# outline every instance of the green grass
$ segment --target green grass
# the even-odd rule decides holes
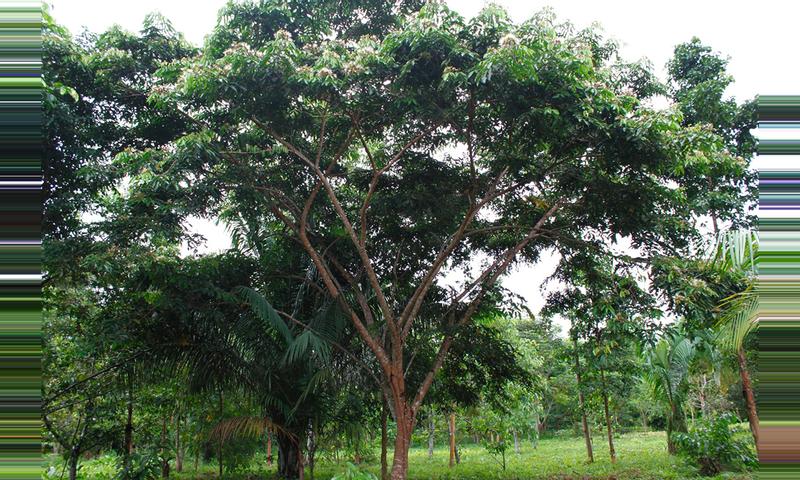
[[[604,437],[594,437],[595,463],[587,464],[584,444],[581,437],[541,439],[537,448],[524,441],[519,456],[512,451],[507,453],[507,470],[503,472],[500,464],[479,445],[461,445],[461,464],[452,468],[448,467],[449,454],[447,448],[443,445],[436,449],[432,458],[428,459],[427,448],[413,448],[410,454],[409,480],[437,480],[452,479],[475,480],[525,480],[529,479],[576,480],[620,480],[643,479],[651,480],[692,479],[701,478],[682,458],[667,455],[664,432],[628,433],[616,439],[615,443],[618,459],[615,465],[608,459],[608,449]],[[216,464],[203,465],[198,472],[194,473],[192,460],[187,458],[184,473],[172,475],[173,479],[216,479]],[[263,456],[248,473],[225,476],[229,480],[240,480],[274,478],[274,467],[268,469],[263,465]],[[315,480],[327,480],[344,469],[344,463],[338,464],[328,461],[320,460],[315,470]],[[715,479],[750,480],[753,475],[738,473],[724,473]],[[377,461],[361,465],[363,469],[379,475],[380,467]],[[83,462],[87,472],[92,470],[90,464],[101,460]],[[104,480],[94,476],[91,480]],[[391,463],[391,450],[388,457]]]

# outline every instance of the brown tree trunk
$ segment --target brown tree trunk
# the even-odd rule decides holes
[[[434,450],[435,444],[435,426],[433,410],[432,408],[428,416],[428,458],[432,458]]]
[[[616,463],[616,454],[614,446],[611,418],[609,411],[609,403],[604,370],[600,369],[602,385],[602,392],[604,407],[605,419],[606,423],[610,457],[612,463]]]
[[[449,418],[449,443],[450,449],[449,466],[452,467],[456,464],[456,442],[455,413],[450,413]]]
[[[397,429],[391,474],[391,480],[404,480],[407,478],[409,449],[414,426],[414,411],[402,400],[395,403],[395,416]]]
[[[582,426],[587,452],[588,460],[591,464],[594,461],[591,437],[586,413],[585,400],[581,386],[582,386],[581,380],[579,356],[577,346],[577,339],[574,340],[575,352],[575,369],[579,400],[579,404],[581,412],[582,422]]]
[[[381,459],[380,457],[381,465],[381,480],[388,480],[389,476],[387,455],[388,445],[388,425],[387,427],[389,413],[385,400],[382,405],[381,418]]]
[[[737,353],[739,367],[742,383],[743,395],[745,399],[747,407],[748,419],[750,427],[756,445],[758,448],[759,436],[759,422],[751,379],[747,367],[747,361],[744,349],[740,347]]]

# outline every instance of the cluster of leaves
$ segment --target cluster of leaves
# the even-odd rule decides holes
[[[725,466],[736,468],[751,469],[758,465],[758,459],[752,447],[752,442],[749,436],[742,437],[736,434],[742,430],[738,425],[741,421],[734,415],[730,413],[725,413],[716,417],[701,420],[698,425],[687,433],[679,433],[674,436],[680,453],[686,456],[698,466],[701,474],[707,476],[713,476],[719,474]]]
[[[350,462],[347,462],[344,471],[336,474],[332,477],[332,480],[377,480],[377,477],[373,474],[369,472],[362,470],[356,465]]]

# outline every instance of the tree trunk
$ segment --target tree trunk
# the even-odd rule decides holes
[[[272,451],[272,436],[271,432],[267,431],[266,436],[267,443],[266,444],[266,448],[267,464],[268,466],[272,466],[273,462]]]
[[[519,443],[518,432],[515,430],[512,431],[513,436],[515,453],[519,455],[520,453],[520,447]]]
[[[434,418],[433,409],[429,412],[428,421],[428,458],[432,458],[433,456],[435,444],[435,423]]]
[[[584,395],[582,389],[579,358],[577,346],[577,339],[574,340],[575,352],[575,369],[579,400],[579,404],[581,412],[582,422],[582,426],[587,452],[588,460],[591,464],[594,460],[593,455],[591,436],[587,419]]]
[[[128,371],[128,387],[127,410],[127,416],[124,434],[124,452],[123,467],[125,472],[130,471],[131,461],[131,456],[133,452],[133,440],[132,436],[133,432],[133,386],[132,373]]]
[[[388,480],[389,476],[387,455],[388,445],[388,425],[387,427],[389,412],[385,401],[382,403],[381,420],[381,459],[380,457],[381,465],[381,480]]]
[[[397,434],[396,432],[395,443],[391,475],[391,480],[404,480],[407,478],[409,449],[414,426],[415,414],[405,401],[403,400],[395,403],[394,415],[396,420]]]
[[[759,436],[759,421],[753,389],[750,376],[747,367],[747,361],[744,349],[740,347],[737,353],[739,367],[742,383],[743,395],[745,399],[750,427],[756,446],[758,448]]]
[[[449,466],[452,467],[456,464],[456,446],[455,413],[450,413],[449,418],[449,441],[450,449]]]
[[[604,370],[600,369],[602,385],[602,392],[604,407],[605,419],[606,423],[610,457],[612,463],[616,463],[616,454],[614,446],[611,418],[609,411],[609,403]]]
[[[219,478],[222,479],[224,474],[223,471],[223,440],[221,434],[218,440],[218,458]],[[224,401],[222,389],[220,387],[219,392],[219,418],[221,422],[224,415]]]
[[[181,435],[181,426],[182,418],[180,414],[176,415],[175,434],[175,452],[176,458],[175,467],[175,471],[179,473],[183,471],[183,464],[184,456],[183,445]]]
[[[674,401],[670,406],[671,411],[667,423],[667,433],[668,451],[671,455],[677,453],[677,448],[673,440],[673,434],[679,432],[683,433],[687,432],[687,428],[685,415]]]
[[[708,418],[708,410],[706,398],[707,378],[706,374],[704,373],[701,378],[701,385],[699,397],[701,411],[703,418]]]
[[[69,474],[69,480],[76,480],[77,474],[77,470],[80,454],[80,452],[77,446],[76,446],[71,449],[69,460],[68,462]]]
[[[309,472],[309,479],[314,480],[315,456],[317,447],[316,436],[316,426],[313,419],[309,419],[307,437],[307,453]],[[301,462],[301,469],[303,468]],[[302,451],[301,456],[302,458]]]
[[[286,434],[280,432],[276,432],[276,438],[278,445],[278,474],[279,478],[287,480],[296,480],[301,478],[301,462],[297,460],[302,457],[298,443]]]
[[[167,418],[163,416],[162,421],[162,426],[160,442],[161,446],[160,450],[161,460],[161,475],[163,479],[167,479],[169,476],[169,461],[166,448],[167,440]]]

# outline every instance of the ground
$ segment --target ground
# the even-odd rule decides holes
[[[664,432],[626,433],[615,440],[618,459],[615,465],[608,459],[608,449],[604,437],[598,436],[594,438],[596,462],[587,465],[584,443],[582,437],[548,438],[540,440],[536,449],[529,442],[523,442],[520,455],[507,451],[507,470],[503,472],[498,459],[491,456],[481,445],[461,445],[461,464],[452,468],[448,467],[449,455],[445,445],[436,449],[432,459],[428,458],[427,449],[420,446],[411,450],[409,480],[437,480],[452,479],[475,480],[524,480],[528,479],[557,480],[628,480],[637,479],[658,480],[697,479],[696,470],[687,465],[683,459],[667,455]],[[187,459],[184,473],[172,475],[175,480],[206,479],[216,479],[216,465],[204,465],[195,473],[191,459]],[[273,477],[274,468],[266,469],[263,457],[256,460],[250,472],[225,476],[229,480],[269,479]],[[317,466],[314,480],[329,480],[333,475],[345,471],[345,463],[338,464],[322,458]],[[88,480],[106,480],[99,468],[91,464],[101,459],[86,461],[81,478]],[[724,473],[715,479],[742,480],[751,480],[753,475],[738,473]],[[376,460],[360,466],[364,469],[379,475],[380,467]]]

